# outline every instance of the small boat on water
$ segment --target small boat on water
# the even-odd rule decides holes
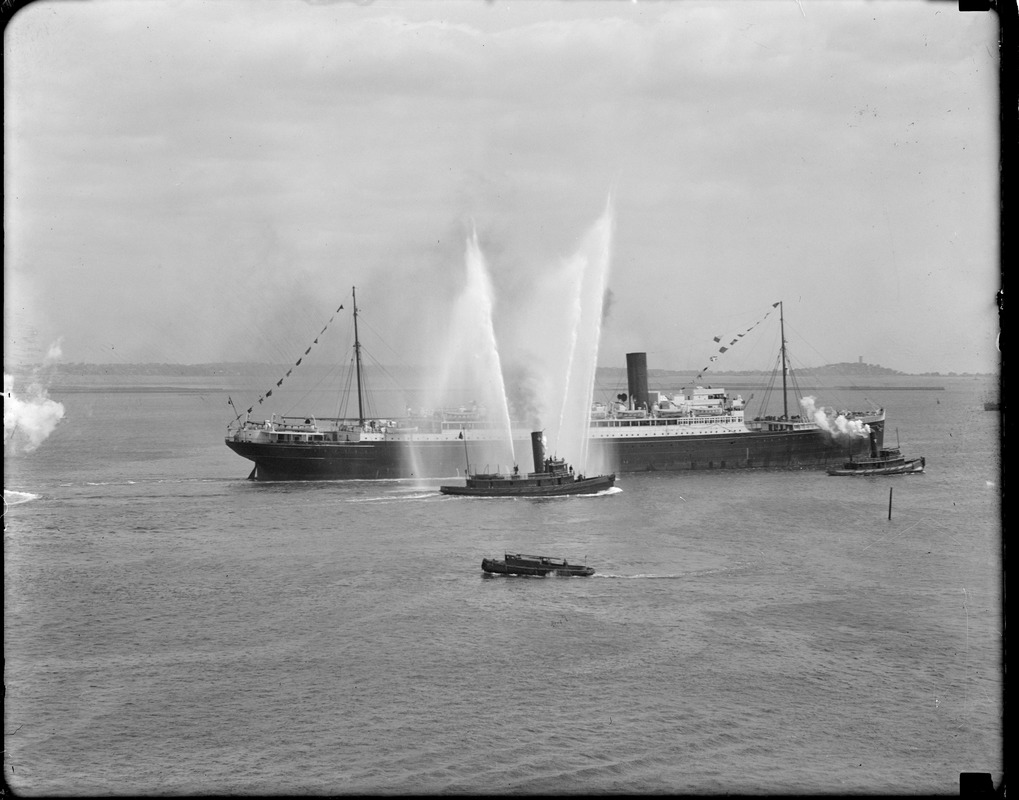
[[[581,474],[574,474],[574,470],[562,459],[544,457],[543,432],[535,431],[531,435],[535,471],[522,476],[516,466],[511,474],[491,473],[470,473],[469,466],[465,485],[444,485],[439,487],[441,493],[448,495],[487,497],[541,497],[592,494],[612,488],[615,480],[615,474],[593,476],[587,477]]]
[[[576,565],[570,564],[564,559],[544,556],[506,553],[503,560],[489,559],[482,559],[482,568],[485,573],[497,574],[545,576],[552,574],[559,576],[589,576],[595,573],[595,569],[584,565]]]
[[[878,448],[871,433],[871,456],[844,461],[841,467],[834,467],[827,470],[828,474],[834,476],[873,476],[918,473],[924,472],[925,466],[925,458],[921,456],[908,458],[902,455],[899,447]]]

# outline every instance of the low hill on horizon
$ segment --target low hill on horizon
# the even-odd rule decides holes
[[[108,363],[104,364],[71,362],[48,365],[27,365],[14,369],[5,368],[5,373],[21,376],[43,374],[53,380],[65,380],[75,378],[155,377],[174,378],[201,377],[243,377],[289,370],[293,365],[250,362],[222,362],[194,364],[148,363]],[[908,373],[873,364],[857,362],[843,362],[795,370],[795,374],[802,377],[903,377],[963,377],[987,375],[988,373],[925,372],[921,373]],[[770,374],[769,370],[719,371],[705,373],[704,378],[764,376]],[[341,367],[337,364],[325,365],[308,364],[301,369],[307,374],[334,372]],[[678,370],[648,369],[649,376],[691,376],[696,370]],[[626,375],[625,367],[598,367],[598,373],[605,376]],[[395,367],[392,371],[406,371],[414,375],[427,375],[433,371],[427,367]]]

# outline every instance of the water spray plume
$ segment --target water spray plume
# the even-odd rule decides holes
[[[609,200],[603,214],[583,238],[578,249],[564,264],[564,274],[574,293],[570,303],[571,312],[567,320],[566,343],[566,365],[561,392],[561,404],[553,440],[558,451],[572,459],[580,470],[587,473],[601,466],[588,463],[588,424],[594,389],[603,318],[603,307],[610,269],[613,222],[612,206]]]
[[[494,324],[494,293],[484,258],[475,231],[467,242],[465,257],[466,274],[462,292],[456,300],[450,317],[447,340],[429,400],[432,405],[439,404],[454,392],[469,392],[483,414],[496,422],[504,435],[497,451],[483,456],[505,464],[515,463],[509,411]]]
[[[576,250],[556,267],[540,270],[531,281],[527,297],[518,306],[528,310],[524,348],[529,349],[520,365],[514,365],[514,408],[520,422],[526,422],[531,429],[546,431],[546,453],[568,459],[579,471],[589,473],[600,465],[588,464],[588,427],[601,333],[605,311],[614,213],[610,199],[602,215],[582,238]],[[500,440],[498,456],[471,453],[471,463],[483,463],[486,458],[497,458],[500,463],[516,463],[503,366],[494,326],[495,294],[488,269],[475,231],[467,241],[465,281],[450,315],[448,338],[430,392],[429,402],[434,405],[468,390],[485,408],[487,418],[505,432],[505,447]]]

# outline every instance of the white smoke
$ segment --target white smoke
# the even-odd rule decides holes
[[[5,454],[27,453],[35,450],[53,431],[64,416],[65,410],[62,404],[49,398],[45,389],[40,383],[34,381],[27,386],[21,396],[15,393],[13,376],[4,373],[4,448]],[[59,353],[59,342],[49,351]]]
[[[823,430],[834,436],[867,437],[870,432],[870,426],[859,420],[847,418],[844,414],[822,407],[815,407],[815,397],[807,396],[800,399],[800,404],[806,418],[811,419]]]
[[[62,348],[61,346],[63,337],[58,337],[58,339],[50,346],[44,359],[44,364],[50,364],[59,360],[62,356]]]

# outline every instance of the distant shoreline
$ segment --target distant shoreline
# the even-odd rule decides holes
[[[184,386],[162,385],[117,385],[97,383],[93,385],[55,385],[47,388],[51,394],[101,393],[114,393],[118,394],[137,393],[192,394],[225,393],[238,390],[220,386]],[[843,391],[851,390],[870,391],[945,391],[945,386],[898,385],[862,385],[858,386],[846,385],[835,385],[829,389]],[[727,382],[728,387],[733,390],[756,389],[754,385]],[[825,387],[804,386],[804,391],[818,391]]]
[[[55,381],[75,381],[77,385],[85,385],[89,379],[182,380],[204,379],[232,380],[279,374],[292,371],[294,365],[238,362],[196,364],[140,363],[95,364],[91,363],[63,363],[45,366],[37,364],[5,365],[5,374],[29,377],[44,375]],[[818,367],[799,368],[796,373],[801,379],[812,380],[929,380],[985,379],[997,377],[999,373],[941,372],[910,373],[891,370],[877,365],[829,364]],[[733,382],[767,377],[773,373],[766,370],[751,370],[731,372],[722,370],[702,376],[706,380]],[[647,370],[649,379],[695,381],[696,369],[672,370],[651,368]],[[411,367],[388,367],[389,371],[398,372],[412,380],[434,375],[437,369],[425,366]],[[330,375],[347,368],[339,364],[307,364],[300,369],[304,375]],[[627,374],[625,368],[616,366],[597,366],[598,376],[607,381]]]
[[[878,390],[882,391],[889,390],[909,390],[932,391],[945,391],[945,386],[920,386],[916,385],[896,386],[866,385],[855,386],[847,385],[838,385],[833,388],[837,390],[864,390],[873,391]]]
[[[68,386],[53,386],[48,388],[49,392],[56,394],[85,393],[170,393],[201,394],[232,391],[222,387],[192,387],[170,386],[117,386],[106,384],[97,384],[93,386],[82,385]]]

